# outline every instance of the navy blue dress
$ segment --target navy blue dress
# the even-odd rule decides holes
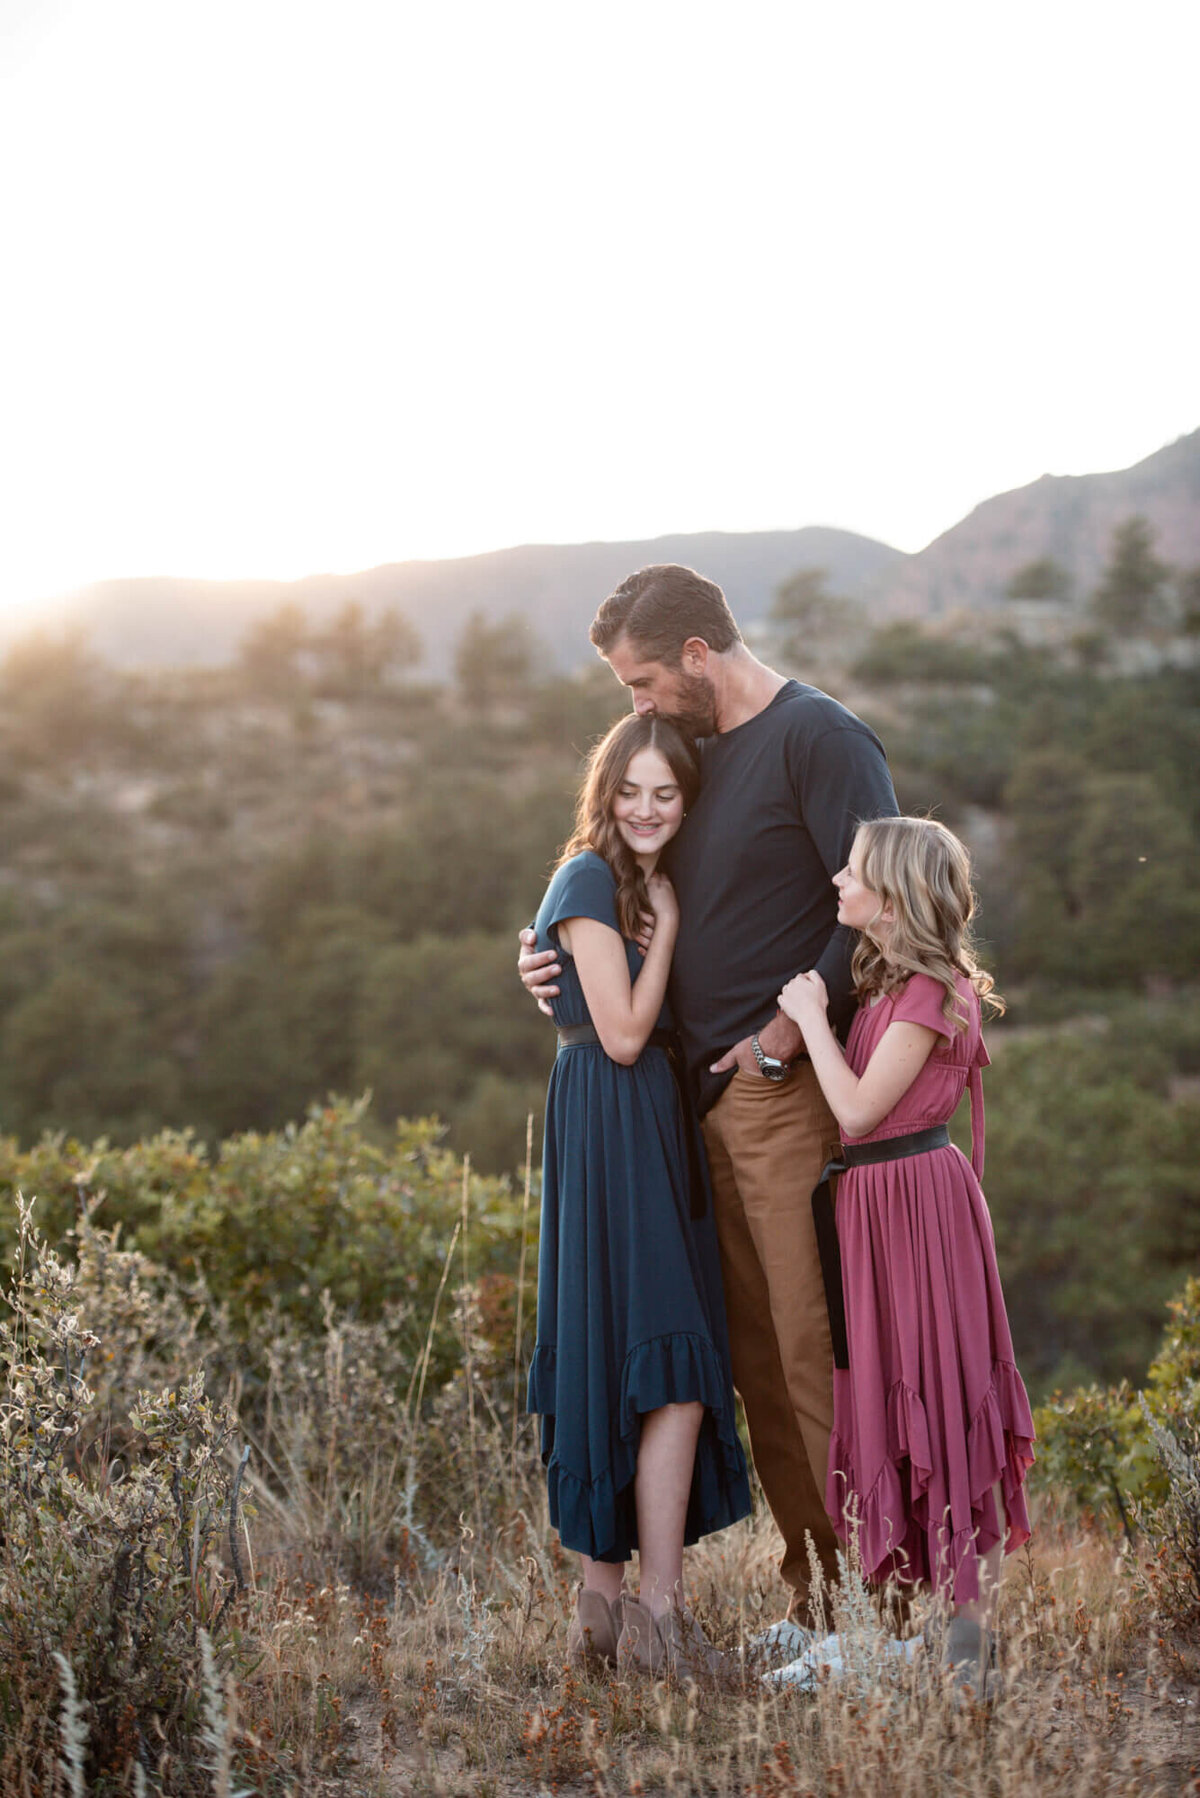
[[[711,1193],[702,1218],[692,1218],[685,1130],[698,1128],[684,1113],[667,1052],[648,1046],[633,1066],[619,1065],[596,1043],[559,1048],[549,1083],[544,1141],[537,1342],[529,1378],[528,1407],[542,1418],[542,1457],[547,1469],[550,1515],[564,1545],[600,1561],[623,1562],[637,1545],[634,1481],[642,1415],[670,1403],[700,1401],[705,1406],[684,1533],[687,1544],[730,1524],[750,1511],[747,1469],[737,1430]],[[590,917],[618,930],[613,872],[603,858],[588,850],[557,869],[536,918],[537,949],[553,948],[563,966],[554,1019],[562,1026],[591,1022],[574,961],[559,943],[556,925],[569,917]],[[642,965],[635,945],[625,940],[632,980]]]

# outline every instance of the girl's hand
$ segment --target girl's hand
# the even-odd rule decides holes
[[[798,975],[784,987],[778,997],[779,1008],[804,1030],[807,1019],[825,1015],[828,1002],[827,989],[821,976],[814,969]]]
[[[678,903],[672,884],[666,875],[656,870],[647,879],[647,891],[656,926],[661,925],[671,928],[677,925],[679,917]]]

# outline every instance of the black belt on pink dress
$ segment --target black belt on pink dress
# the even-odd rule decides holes
[[[694,1219],[705,1217],[707,1208],[707,1193],[699,1150],[699,1129],[686,1077],[684,1057],[677,1032],[667,1028],[654,1028],[644,1046],[665,1049],[676,1085],[682,1111],[688,1170],[690,1216]],[[600,1045],[600,1038],[594,1026],[589,1023],[558,1027],[558,1042],[560,1049],[589,1045]]]
[[[812,1195],[812,1211],[829,1317],[835,1368],[845,1370],[849,1364],[841,1265],[831,1182],[832,1177],[853,1168],[909,1158],[948,1146],[951,1141],[947,1125],[941,1124],[901,1136],[856,1144],[839,1144],[837,1153],[826,1162]]]

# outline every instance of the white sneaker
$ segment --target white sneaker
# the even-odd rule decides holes
[[[777,1622],[747,1640],[742,1651],[744,1660],[756,1660],[765,1665],[778,1661],[791,1661],[800,1655],[816,1641],[815,1633],[788,1619]]]
[[[891,1638],[878,1643],[855,1655],[850,1654],[837,1633],[812,1642],[801,1655],[786,1665],[762,1675],[762,1683],[777,1689],[789,1688],[807,1691],[815,1689],[822,1677],[837,1680],[852,1672],[860,1677],[869,1676],[873,1660],[897,1659],[911,1660],[919,1645],[917,1641]]]
[[[808,1642],[802,1653],[787,1664],[762,1675],[763,1683],[774,1688],[792,1687],[802,1690],[811,1690],[816,1687],[821,1670],[827,1669],[829,1678],[838,1678],[846,1671],[838,1635],[834,1634],[818,1639],[809,1632],[803,1632],[808,1634]]]

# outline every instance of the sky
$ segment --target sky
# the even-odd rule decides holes
[[[0,0],[0,607],[11,613],[94,580],[148,574],[285,578],[538,542],[639,539],[669,532],[840,526],[916,551],[988,496],[1039,477],[1124,467],[1198,426],[1194,94],[1200,11],[1192,0],[972,0],[605,1],[539,0]]]

